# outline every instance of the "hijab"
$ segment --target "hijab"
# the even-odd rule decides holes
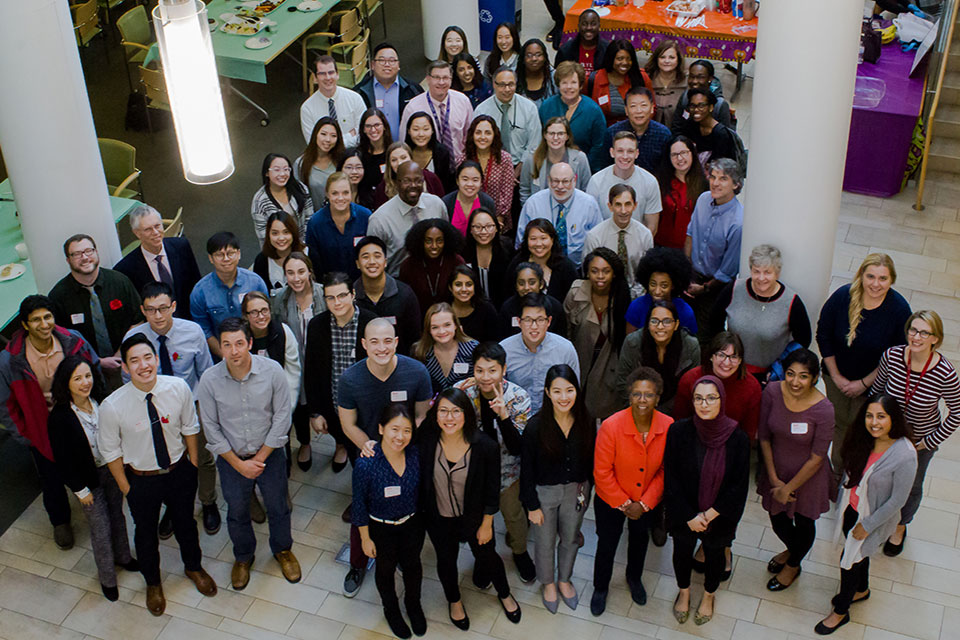
[[[725,415],[726,396],[722,381],[713,375],[699,377],[693,388],[705,383],[715,386],[720,398],[719,414],[714,418],[707,420],[702,418],[694,411],[693,420],[698,438],[706,449],[700,476],[698,500],[700,511],[708,510],[715,501],[724,477],[726,461],[726,443],[738,425],[737,421]]]

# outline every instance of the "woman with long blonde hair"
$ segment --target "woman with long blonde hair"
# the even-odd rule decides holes
[[[824,365],[823,378],[828,398],[834,406],[836,424],[832,457],[833,474],[838,486],[841,467],[839,453],[845,433],[865,401],[868,390],[876,378],[881,356],[887,348],[905,343],[904,326],[912,311],[906,299],[892,288],[896,280],[896,270],[892,259],[887,254],[871,253],[863,260],[850,284],[841,286],[828,299],[821,310],[816,333],[817,342]]]
[[[422,338],[412,346],[412,356],[424,363],[430,375],[435,393],[451,387],[458,382],[472,375],[472,353],[479,343],[465,334],[451,305],[446,302],[440,302],[430,306],[424,317]]]

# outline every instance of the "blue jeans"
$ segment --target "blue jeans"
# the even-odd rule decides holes
[[[252,480],[243,476],[221,457],[216,458],[220,476],[221,490],[228,507],[227,518],[228,531],[233,545],[235,559],[239,562],[252,562],[256,546],[256,540],[250,517],[250,501],[255,486],[260,488],[269,524],[269,542],[273,555],[292,548],[291,519],[287,499],[288,491],[284,451],[279,449],[273,451],[266,461],[266,465],[260,476]]]

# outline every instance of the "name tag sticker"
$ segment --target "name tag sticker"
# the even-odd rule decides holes
[[[401,495],[401,486],[388,486],[384,488],[384,497],[387,498],[397,497]]]
[[[256,355],[258,355],[262,357],[269,357],[266,349],[259,349]]]
[[[519,317],[514,316],[511,320],[511,326],[514,327],[518,327],[520,326]]]
[[[609,101],[609,96],[605,95],[602,95],[598,97],[598,104],[601,105],[607,104]]]
[[[82,324],[84,321],[84,313],[74,313],[76,314],[71,314],[70,319],[72,324],[76,325],[77,324]]]
[[[351,348],[349,352],[349,357],[354,358],[355,358],[355,353],[356,349],[355,348]]]
[[[453,368],[453,372],[456,374],[467,374],[469,370],[469,365],[466,363],[460,362],[458,363],[454,363]]]
[[[391,391],[390,398],[391,402],[407,402],[407,394],[406,390],[400,390],[398,391]]]
[[[381,164],[379,167],[381,175],[382,174],[384,174],[385,170],[385,164]]]
[[[397,324],[396,316],[385,316],[384,319],[388,321],[390,324],[395,325]]]
[[[376,98],[375,103],[376,108],[382,109],[384,106],[384,100],[382,99],[377,99]]]
[[[364,236],[356,236],[354,237],[353,246],[356,247],[360,242]]]
[[[808,423],[798,423],[794,422],[796,423],[791,423],[791,434],[800,435],[806,434],[808,431]]]

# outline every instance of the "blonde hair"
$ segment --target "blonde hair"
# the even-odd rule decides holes
[[[393,169],[391,164],[390,159],[394,151],[401,149],[405,150],[412,160],[412,151],[410,147],[407,143],[401,141],[397,141],[388,146],[385,156],[386,160],[384,170],[384,181],[385,191],[387,198],[391,198],[397,194],[396,173]]]
[[[457,343],[467,342],[471,339],[465,334],[458,318],[451,305],[446,302],[439,302],[430,306],[424,316],[423,332],[421,338],[412,346],[412,353],[413,357],[422,362],[426,362],[427,357],[433,349],[435,344],[433,337],[430,331],[432,318],[437,314],[445,312],[451,314],[455,328],[454,339]]]
[[[904,327],[905,335],[909,340],[907,333],[911,326],[914,320],[920,319],[930,325],[932,334],[936,336],[937,340],[933,346],[934,351],[943,343],[944,336],[944,332],[942,320],[938,313],[933,310],[920,310],[912,313],[906,322]]]
[[[897,275],[893,260],[887,254],[879,253],[870,253],[863,261],[857,271],[851,284],[849,292],[850,299],[848,309],[848,316],[849,328],[846,339],[848,347],[856,338],[856,331],[862,319],[862,312],[864,308],[863,297],[863,277],[866,269],[872,266],[884,267],[890,272],[891,286],[896,282]]]
[[[533,166],[531,170],[531,177],[535,180],[539,178],[540,172],[546,159],[548,154],[547,137],[547,129],[555,124],[563,124],[567,137],[565,148],[572,150],[578,150],[569,122],[565,117],[555,116],[548,120],[542,130],[542,135],[541,140],[533,155]]]

